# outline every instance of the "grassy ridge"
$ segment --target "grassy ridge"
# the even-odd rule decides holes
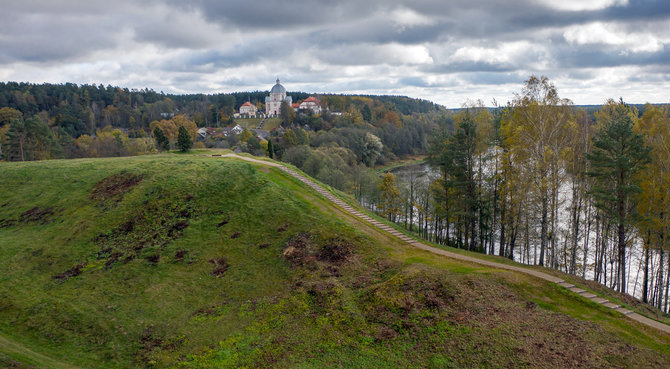
[[[588,301],[580,301],[557,287],[522,275],[465,264],[409,248],[335,209],[315,193],[278,170],[229,159],[167,154],[158,156],[0,164],[0,346],[0,365],[18,367],[22,365],[102,367],[367,367],[560,366],[584,362],[588,366],[631,366],[641,361],[660,368],[670,363],[670,340],[659,332],[637,325]]]

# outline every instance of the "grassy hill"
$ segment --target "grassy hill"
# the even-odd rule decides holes
[[[525,275],[464,263],[406,247],[397,239],[372,228],[339,210],[295,179],[274,168],[197,154],[166,154],[153,156],[0,164],[0,366],[19,368],[42,367],[99,367],[103,368],[150,367],[202,368],[237,367],[356,367],[639,367],[670,367],[670,337],[552,285]]]

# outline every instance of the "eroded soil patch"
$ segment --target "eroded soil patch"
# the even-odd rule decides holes
[[[53,279],[58,280],[64,281],[72,277],[78,276],[82,273],[82,269],[86,266],[86,262],[76,265],[69,269],[64,272],[57,274],[52,277]]]
[[[54,215],[55,211],[52,207],[43,208],[36,206],[25,211],[18,216],[18,218],[12,219],[0,219],[0,228],[12,227],[21,224],[41,224],[43,225],[51,223]]]
[[[355,245],[345,240],[338,238],[332,238],[318,243],[310,232],[302,232],[296,234],[287,240],[286,244],[282,252],[282,257],[286,260],[293,266],[307,266],[313,268],[321,268],[332,269],[333,264],[338,265],[344,263],[354,253]],[[317,262],[321,262],[321,265],[317,265]]]
[[[213,268],[212,273],[215,277],[221,277],[227,270],[229,268],[229,264],[227,263],[226,259],[222,258],[213,258],[215,259],[210,259],[209,262],[213,264]]]
[[[139,184],[142,180],[142,176],[137,174],[127,173],[120,173],[103,179],[95,184],[91,193],[91,198],[95,200],[106,200],[111,199],[117,202],[121,200],[123,194]]]
[[[188,196],[183,199],[175,199],[163,198],[159,201],[151,202],[146,205],[135,214],[130,214],[129,220],[116,227],[107,233],[98,235],[94,240],[95,244],[99,247],[97,258],[105,261],[105,267],[108,268],[118,263],[126,263],[137,258],[144,258],[148,263],[156,264],[160,260],[162,251],[170,242],[181,237],[184,231],[189,225],[189,220],[195,215],[195,210],[192,197]],[[186,254],[185,249],[175,254],[174,260],[182,260]]]

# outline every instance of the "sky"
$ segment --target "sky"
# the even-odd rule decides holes
[[[477,99],[488,105],[510,101],[531,75],[546,76],[556,85],[561,98],[569,98],[576,104],[601,104],[609,98],[622,98],[629,103],[670,103],[670,0],[472,0],[458,1],[436,0],[294,0],[233,1],[229,0],[0,0],[0,81],[99,84],[176,93],[221,93],[270,89],[278,77],[288,90],[315,93],[373,94],[401,95],[430,100],[454,109]]]

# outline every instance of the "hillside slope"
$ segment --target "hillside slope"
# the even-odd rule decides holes
[[[229,159],[169,154],[143,157],[14,163],[0,163],[0,320],[0,367],[196,367],[605,367],[670,367],[670,336],[631,321],[596,304],[577,299],[558,286],[517,273],[464,263],[407,247],[397,239],[343,212],[295,179],[274,168]]]

